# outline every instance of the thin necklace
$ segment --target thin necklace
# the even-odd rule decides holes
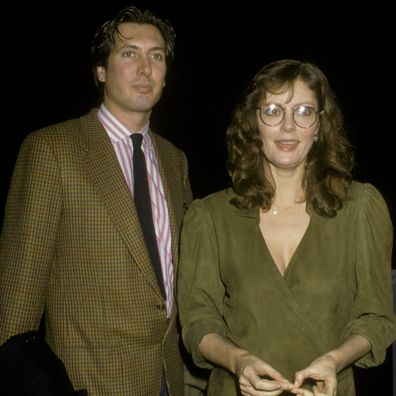
[[[270,211],[274,216],[278,215],[279,213],[287,210],[293,208],[293,207],[302,203],[305,203],[303,202],[296,202],[291,205],[281,208],[271,208]]]
[[[294,205],[293,203],[293,205],[283,208],[272,208],[270,209],[271,213],[275,216],[279,214],[277,213],[284,211],[293,207]]]

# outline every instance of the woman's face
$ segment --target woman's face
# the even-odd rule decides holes
[[[266,99],[261,105],[261,109],[257,111],[257,116],[258,126],[263,145],[263,151],[272,168],[280,169],[297,169],[304,166],[304,163],[311,148],[314,143],[314,138],[319,128],[319,123],[318,102],[314,92],[302,80],[296,80],[291,88],[284,92],[277,94],[268,94]]]

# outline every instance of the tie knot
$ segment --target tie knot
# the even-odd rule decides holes
[[[141,146],[143,138],[143,135],[140,133],[135,133],[131,134],[132,141],[133,143],[133,147],[139,149]]]

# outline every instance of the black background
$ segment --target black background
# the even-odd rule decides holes
[[[245,1],[221,6],[215,1],[196,1],[182,2],[178,1],[137,1],[132,4],[146,7],[166,18],[174,25],[177,35],[176,58],[168,73],[167,84],[162,99],[153,112],[152,125],[156,131],[168,138],[185,151],[189,160],[191,181],[194,195],[200,197],[226,186],[224,135],[231,111],[247,83],[264,64],[280,58],[296,58],[315,62],[325,72],[341,104],[352,139],[357,149],[357,179],[370,182],[379,188],[387,201],[394,224],[396,202],[393,173],[395,118],[394,100],[395,94],[394,63],[395,35],[390,6],[377,2],[365,5],[330,2],[317,2]],[[131,2],[123,1],[102,2],[82,1],[78,2],[54,2],[49,5],[43,2],[10,2],[1,10],[2,28],[1,82],[2,86],[2,142],[0,148],[0,208],[2,213],[12,171],[20,143],[27,133],[46,125],[80,115],[88,111],[97,102],[88,59],[90,42],[96,27]],[[357,370],[358,395],[392,395],[392,367],[389,348],[386,363],[380,367],[365,371]]]

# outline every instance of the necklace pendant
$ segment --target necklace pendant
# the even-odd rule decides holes
[[[277,215],[278,214],[278,210],[276,209],[272,209],[272,213],[273,215]]]

